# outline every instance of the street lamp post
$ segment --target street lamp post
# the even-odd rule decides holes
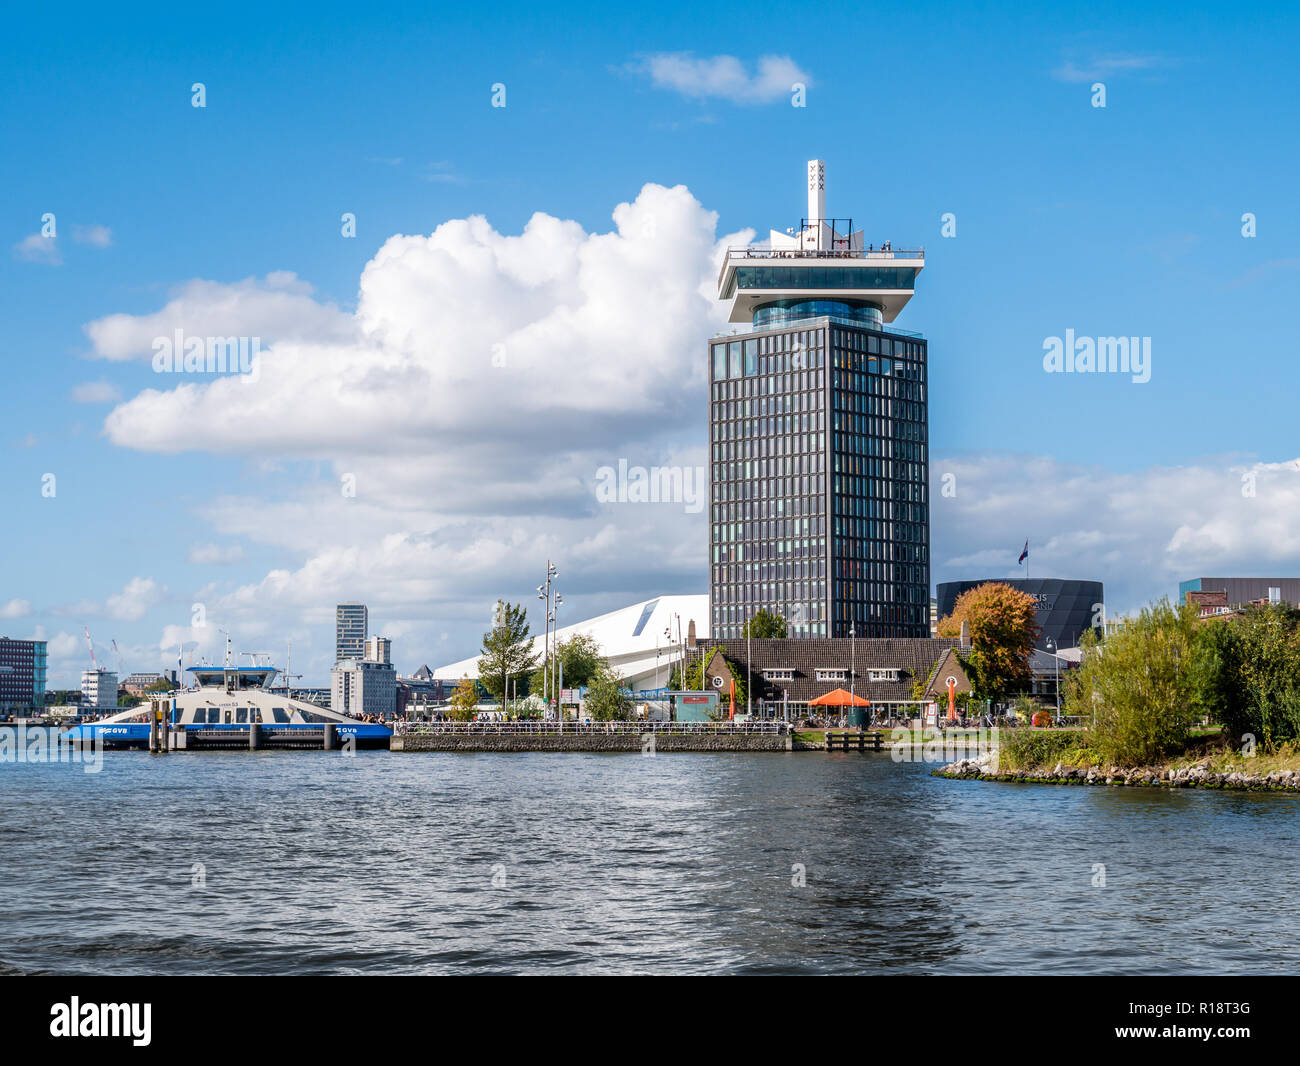
[[[554,664],[552,660],[552,632],[555,619],[555,609],[563,601],[558,592],[552,593],[552,586],[558,574],[557,569],[548,558],[545,582],[537,587],[538,596],[544,603],[544,639],[543,694],[548,706],[553,698],[557,721],[562,732],[562,717],[560,711],[559,693],[555,689],[553,674]]]
[[[746,690],[747,716],[752,719],[752,618],[751,623],[746,632],[747,649],[746,654],[747,679]]]
[[[563,732],[563,721],[562,698],[560,686],[562,679],[562,671],[558,655],[558,610],[563,602],[562,595],[556,591],[553,600],[553,607],[551,613],[553,647],[552,668],[553,673],[551,687],[555,693],[556,701],[557,720],[559,724],[559,731]]]
[[[1059,647],[1052,637],[1048,637],[1046,643],[1047,647],[1051,649],[1053,654],[1055,669],[1055,687],[1056,717],[1058,725],[1061,714],[1061,708],[1059,680]]]
[[[684,691],[686,687],[685,670],[686,669],[684,644],[681,631],[680,615],[674,613],[670,616],[668,625],[665,629],[665,637],[669,645],[670,655],[669,673],[671,677],[671,662],[674,646],[678,662],[680,674],[679,679],[679,685]],[[677,627],[677,637],[674,641],[673,632],[674,622]]]
[[[851,623],[850,629],[851,647],[850,691],[851,700],[850,703],[851,708],[856,707],[855,690],[855,679],[856,675],[855,658],[855,638],[856,632],[855,623]]]

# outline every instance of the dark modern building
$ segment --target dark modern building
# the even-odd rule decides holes
[[[41,641],[17,640],[0,636],[0,712],[40,709],[45,704],[47,673],[47,642]]]
[[[1034,597],[1037,603],[1036,621],[1041,631],[1036,647],[1044,650],[1050,641],[1055,648],[1076,647],[1084,632],[1099,625],[1103,618],[1103,584],[1098,581],[1047,578],[1041,579],[1016,579],[989,578],[941,583],[937,586],[937,612],[940,619],[951,614],[960,595],[970,589],[989,582],[1007,584]]]
[[[1279,603],[1294,606],[1300,605],[1300,578],[1258,578],[1201,577],[1179,582],[1179,602],[1195,602],[1196,596],[1189,597],[1189,593],[1222,593],[1227,608],[1246,606],[1255,603]]]
[[[711,482],[710,631],[714,638],[738,638],[747,619],[763,608],[785,615],[792,637],[929,637],[929,539],[926,339],[888,326],[911,297],[924,253],[867,246],[850,219],[825,218],[824,163],[809,164],[809,215],[784,234],[773,230],[768,246],[729,249],[719,277],[719,298],[730,302],[731,332],[714,338],[709,353]]]

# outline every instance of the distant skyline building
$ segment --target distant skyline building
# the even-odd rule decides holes
[[[116,672],[102,668],[83,670],[81,677],[81,692],[82,696],[81,707],[83,711],[97,711],[116,710],[118,705],[118,680]]]
[[[375,636],[366,638],[364,659],[373,662],[391,664],[391,648],[392,642],[390,638],[379,636]]]
[[[850,219],[826,217],[824,162],[808,163],[808,212],[797,228],[772,232],[767,245],[728,249],[719,278],[719,299],[730,302],[731,334],[714,337],[709,346],[711,509],[710,536],[710,624],[714,639],[738,639],[748,618],[762,608],[784,615],[795,637],[928,637],[931,629],[928,486],[928,345],[921,335],[888,327],[912,296],[925,253],[869,245]]]
[[[120,689],[124,692],[131,695],[141,695],[147,692],[150,686],[162,681],[175,685],[177,681],[177,672],[173,670],[163,672],[153,671],[144,671],[132,673],[120,681]]]
[[[365,657],[365,648],[368,635],[368,610],[365,604],[357,602],[349,602],[336,605],[336,662],[352,659],[361,659]]]
[[[47,642],[23,640],[0,637],[0,711],[20,710],[41,708],[45,703],[47,678]]]

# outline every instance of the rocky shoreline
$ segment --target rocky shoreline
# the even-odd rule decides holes
[[[1182,788],[1202,788],[1257,791],[1283,791],[1300,792],[1300,770],[1280,770],[1261,775],[1240,772],[1218,773],[1201,766],[1184,767],[1176,770],[1168,767],[1110,768],[1074,768],[1058,763],[1051,770],[1044,767],[1015,771],[999,771],[992,768],[990,755],[977,759],[962,759],[932,771],[933,775],[947,778],[1006,782]]]

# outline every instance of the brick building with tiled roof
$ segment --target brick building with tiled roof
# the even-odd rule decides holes
[[[878,717],[887,715],[899,704],[913,704],[912,687],[918,679],[925,682],[948,651],[962,646],[956,638],[792,638],[776,639],[699,640],[697,653],[705,657],[705,686],[727,691],[729,678],[725,661],[710,653],[717,648],[735,665],[739,681],[750,675],[755,711],[761,703],[778,703],[787,698],[792,710],[799,713],[808,701],[840,687],[870,699]],[[716,684],[713,678],[722,678],[722,684]]]

